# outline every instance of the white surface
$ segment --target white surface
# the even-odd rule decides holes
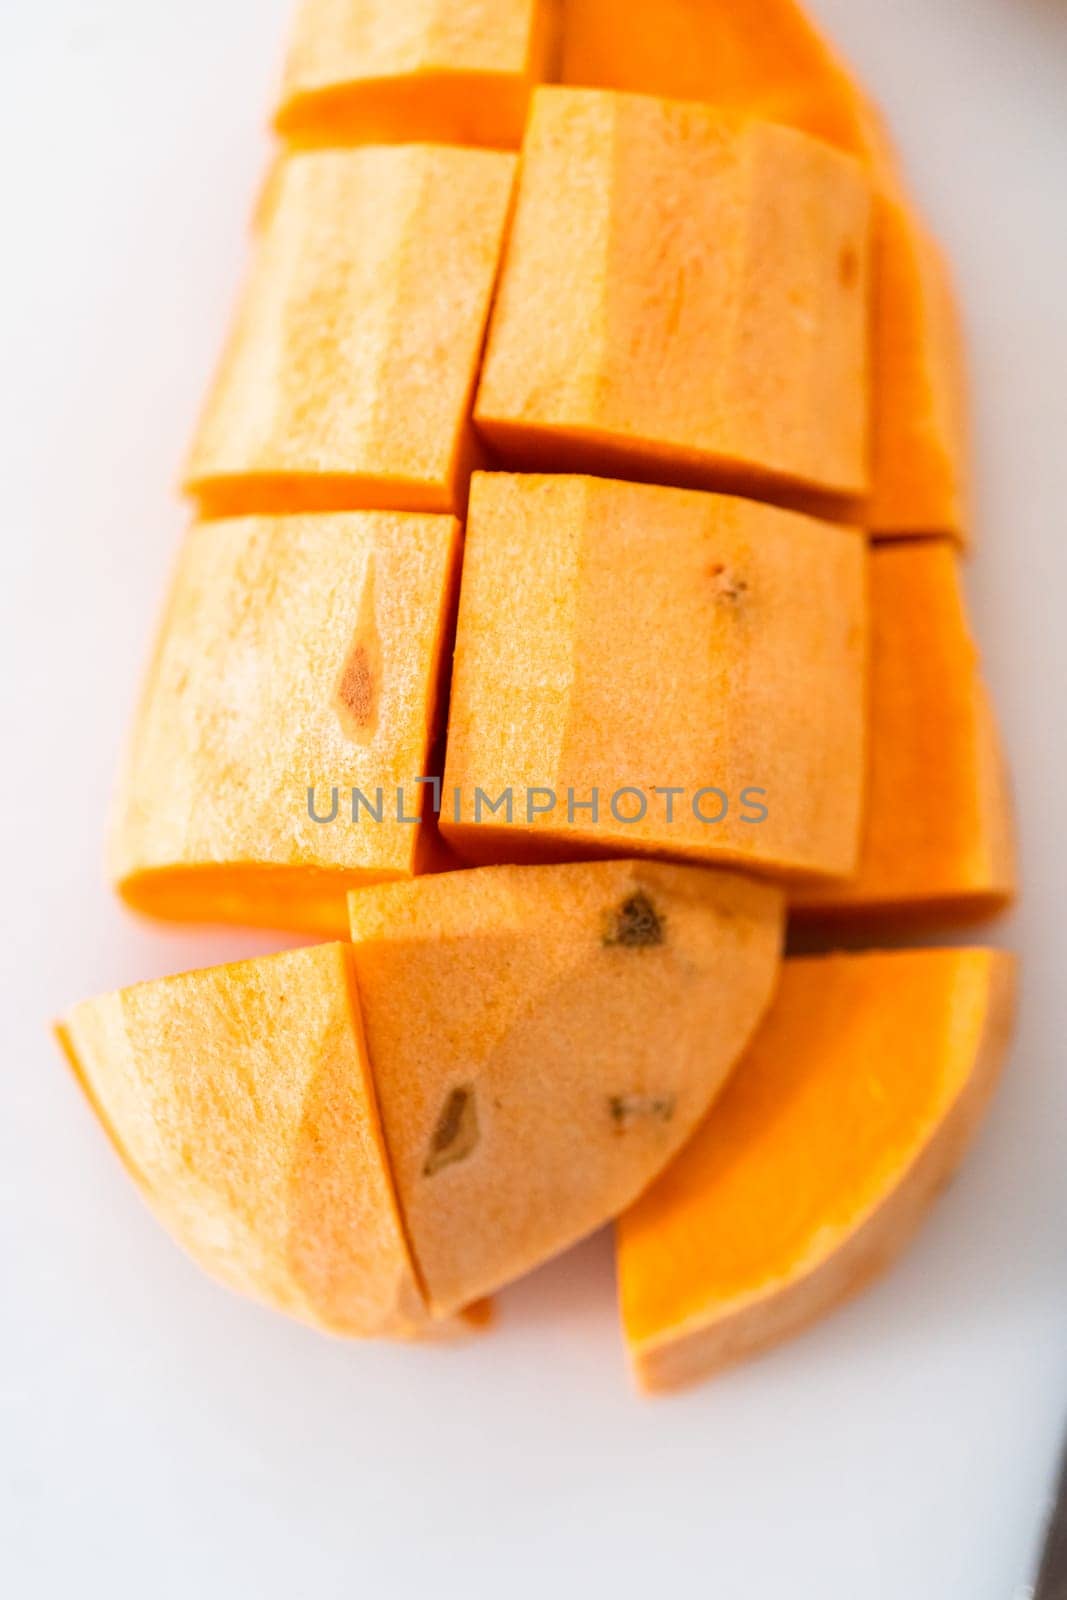
[[[113,769],[183,516],[168,494],[221,336],[244,251],[246,217],[266,149],[260,132],[288,0],[0,0],[4,244],[0,259],[0,416],[4,637],[3,1107],[0,1117],[0,1594],[35,1597],[442,1596],[706,1594],[732,1600],[1008,1600],[1026,1578],[1067,1402],[1067,1081],[1063,1064],[1067,809],[1062,700],[1067,682],[1067,8],[1062,0],[821,0],[819,7],[880,93],[957,268],[972,335],[980,444],[980,552],[970,584],[1020,789],[1029,890],[1010,938],[1025,952],[1026,1005],[1013,1067],[983,1143],[905,1264],[866,1298],[776,1355],[668,1403],[640,1402],[629,1389],[615,1324],[609,1250],[602,1238],[504,1296],[496,1334],[453,1350],[376,1349],[331,1344],[214,1288],[157,1232],[88,1116],[44,1029],[73,1000],[127,981],[264,948],[266,940],[153,933],[122,916],[101,881],[100,844]]]

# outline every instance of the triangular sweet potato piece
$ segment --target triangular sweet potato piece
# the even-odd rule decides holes
[[[229,1285],[330,1332],[368,1336],[417,1334],[428,1320],[397,1210],[366,1058],[349,947],[335,943],[151,982],[78,1005],[59,1031],[82,1085],[132,1174],[161,1221],[200,1265]]]
[[[960,1160],[990,1098],[1010,1036],[1014,990],[1014,960],[1006,952],[942,948],[787,960],[776,1002],[718,1103],[677,1160],[618,1223],[618,1261],[622,1320],[638,1383],[651,1391],[698,1379],[791,1335],[861,1287],[897,1257]]]
[[[731,875],[653,863],[610,861],[559,865],[493,867],[359,890],[350,896],[355,967],[385,1135],[405,1225],[432,1310],[446,1314],[531,1269],[618,1213],[656,1176],[696,1126],[737,1059],[771,997],[778,965],[782,905],[776,889]]]

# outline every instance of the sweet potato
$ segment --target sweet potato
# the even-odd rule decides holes
[[[1011,956],[990,949],[940,949],[787,960],[775,1004],[726,1090],[683,1153],[618,1224],[618,1266],[623,1327],[639,1384],[649,1390],[669,1388],[697,1379],[787,1337],[863,1286],[899,1254],[963,1155],[989,1102],[1005,1053],[1013,1012],[1014,966]]]

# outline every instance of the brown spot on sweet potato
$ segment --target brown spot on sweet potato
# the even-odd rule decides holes
[[[356,742],[365,743],[372,738],[378,726],[382,685],[382,652],[375,607],[375,577],[373,567],[368,571],[361,598],[353,638],[341,667],[334,696],[334,706],[345,735]]]
[[[664,920],[646,892],[639,890],[625,898],[620,905],[612,909],[607,918],[603,941],[607,947],[640,948],[661,945],[665,940]]]
[[[838,275],[841,286],[849,289],[855,286],[858,280],[860,263],[858,253],[852,245],[845,245],[840,252],[838,262]]]
[[[748,591],[748,583],[719,560],[708,566],[707,573],[712,582],[712,586],[717,599],[729,602],[738,602]]]
[[[376,698],[376,684],[366,644],[358,643],[346,661],[337,693],[338,704],[361,729],[373,722]]]
[[[675,1108],[675,1097],[671,1095],[654,1096],[630,1094],[609,1097],[609,1112],[615,1130],[621,1133],[636,1122],[650,1120],[666,1124],[672,1119]]]
[[[444,1167],[467,1158],[479,1143],[479,1132],[475,1094],[472,1087],[464,1085],[453,1088],[448,1095],[437,1121],[423,1168],[423,1176],[432,1176]]]

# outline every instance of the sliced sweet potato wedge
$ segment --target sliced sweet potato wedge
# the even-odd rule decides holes
[[[900,1253],[966,1150],[987,1106],[1005,1055],[1013,1015],[1014,963],[1009,954],[980,948],[865,953],[788,960],[773,1007],[722,1096],[679,1157],[618,1223],[618,1268],[623,1328],[639,1385],[657,1391],[696,1380],[791,1335],[865,1285]]]
[[[330,1332],[355,1336],[412,1335],[429,1321],[407,1248],[389,1170],[364,1042],[349,946],[336,943],[165,979],[82,1003],[59,1031],[80,1080],[131,1173],[162,1223],[199,1264],[226,1284]]]
[[[487,868],[356,891],[350,898],[355,968],[387,1145],[408,1236],[433,1311],[447,1314],[537,1265],[618,1213],[646,1186],[684,1142],[721,1086],[770,1000],[778,967],[782,901],[774,889],[734,876],[653,863],[617,861],[554,866]]]

